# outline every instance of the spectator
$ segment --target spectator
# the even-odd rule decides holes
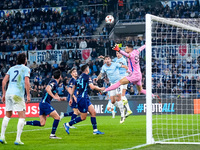
[[[68,55],[68,59],[74,59],[74,54],[71,49],[70,51],[69,49]]]
[[[188,56],[186,58],[187,63],[190,64],[192,63],[192,58],[191,54],[188,54]]]
[[[47,26],[44,21],[43,21],[41,25],[41,29],[44,30],[48,29],[47,28]]]
[[[54,61],[54,65],[53,63],[52,69],[55,69],[53,70],[58,69],[58,65],[56,61]]]
[[[79,48],[82,49],[87,48],[87,42],[83,39],[81,39],[81,41],[79,45]]]
[[[67,54],[66,49],[62,54],[62,62],[66,62],[68,59],[68,52]]]
[[[48,40],[46,47],[46,50],[52,50],[53,47],[52,46]]]
[[[91,54],[90,53],[92,60],[95,60],[97,57],[97,53],[95,48],[93,48]]]

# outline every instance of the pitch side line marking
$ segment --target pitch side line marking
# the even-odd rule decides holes
[[[118,150],[130,150],[139,148],[144,147],[150,144],[143,144],[141,145],[135,146],[130,148],[120,149]]]

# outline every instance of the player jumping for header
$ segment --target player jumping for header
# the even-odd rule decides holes
[[[145,91],[142,87],[141,79],[142,81],[142,74],[140,69],[139,60],[139,55],[141,51],[145,49],[146,45],[144,45],[136,50],[133,50],[133,46],[131,45],[127,45],[125,48],[125,52],[121,50],[120,50],[118,45],[114,45],[116,46],[112,49],[116,51],[117,51],[123,55],[128,58],[128,70],[130,73],[129,75],[121,79],[121,80],[107,88],[102,92],[107,92],[118,88],[120,85],[124,85],[127,84],[132,83],[136,85],[139,93],[142,93],[146,95],[146,89]],[[154,94],[152,94],[152,97],[154,97]]]

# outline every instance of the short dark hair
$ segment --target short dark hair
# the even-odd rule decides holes
[[[107,54],[104,58],[104,59],[108,58],[112,58],[108,55]]]
[[[59,79],[61,74],[61,72],[58,68],[58,70],[55,70],[53,73],[53,75],[55,79]]]
[[[77,69],[73,67],[70,71],[69,69],[69,74],[70,74],[75,70]]]
[[[26,60],[26,54],[24,53],[20,53],[19,55],[18,53],[17,60],[17,64],[25,64]]]
[[[88,66],[89,68],[88,64],[83,64],[85,65],[81,66],[81,71],[84,72],[85,71]]]
[[[133,45],[129,44],[125,46],[129,47],[127,48],[132,48],[133,50]]]

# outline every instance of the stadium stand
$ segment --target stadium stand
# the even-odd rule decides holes
[[[74,66],[80,73],[80,66],[85,63],[81,59],[80,51],[75,49],[82,48],[81,41],[86,41],[86,48],[93,48],[91,55],[92,60],[88,62],[90,69],[91,78],[95,78],[98,74],[104,61],[96,58],[104,53],[104,49],[106,48],[110,49],[116,43],[121,43],[122,47],[127,44],[131,44],[135,46],[142,46],[145,42],[143,39],[136,36],[131,39],[119,39],[115,41],[109,40],[107,36],[112,29],[110,25],[104,26],[98,36],[93,36],[98,27],[101,25],[104,18],[106,16],[105,5],[108,5],[102,0],[91,0],[81,1],[75,0],[71,1],[59,0],[48,1],[40,0],[24,0],[22,4],[20,0],[7,0],[0,4],[0,10],[10,10],[26,8],[35,8],[34,10],[27,13],[21,13],[20,11],[16,11],[12,14],[8,13],[1,18],[0,25],[0,50],[2,54],[0,57],[0,81],[4,77],[8,69],[12,66],[16,64],[16,55],[15,51],[22,51],[27,53],[31,50],[39,51],[40,50],[74,49],[73,51],[67,51],[62,54],[62,61],[59,65],[57,62],[52,63],[50,55],[48,60],[39,64],[35,62],[31,65],[29,61],[27,65],[31,68],[31,93],[33,97],[40,97],[44,91],[46,85],[50,80],[52,71],[58,68],[63,72],[63,81],[59,88],[60,95],[68,95],[65,89],[71,76],[67,72]],[[167,66],[165,72],[160,72],[160,76],[154,76],[153,81],[153,86],[162,89],[166,89],[167,93],[188,93],[192,92],[199,93],[196,89],[200,82],[200,78],[195,76],[191,77],[181,76],[180,73],[188,73],[186,68],[193,67],[193,73],[200,73],[200,67],[196,63],[197,60],[186,61],[173,59],[174,53],[170,51],[165,51],[161,53],[153,51],[153,55],[159,55],[160,58],[165,58],[165,53],[169,53],[172,54],[172,58],[154,60],[153,64],[154,66],[152,71],[159,72],[160,66],[165,64],[165,61],[172,61],[173,65]],[[172,10],[168,6],[164,7],[160,4],[155,8],[150,5],[144,2],[139,4],[132,3],[128,6],[116,10],[115,7],[109,7],[108,12],[114,12],[114,17],[124,20],[144,21],[144,17],[147,12],[157,16],[174,18],[199,18],[199,3],[197,3],[191,8],[186,5],[178,6]],[[143,74],[143,86],[145,86],[145,58],[143,54],[140,59],[141,67]],[[138,94],[136,87],[130,84],[128,88],[127,94],[134,95]],[[97,83],[105,86],[109,86],[106,78]],[[61,7],[62,11],[52,10],[51,7]],[[157,27],[157,32],[158,34],[163,27]],[[95,91],[89,95],[99,95]],[[112,0],[108,3],[112,4],[117,1]],[[159,38],[152,42],[159,42]],[[168,80],[168,76],[172,77],[172,80]],[[156,91],[162,93],[161,89]],[[47,9],[42,10],[43,6]],[[161,88],[162,86],[167,88]]]

